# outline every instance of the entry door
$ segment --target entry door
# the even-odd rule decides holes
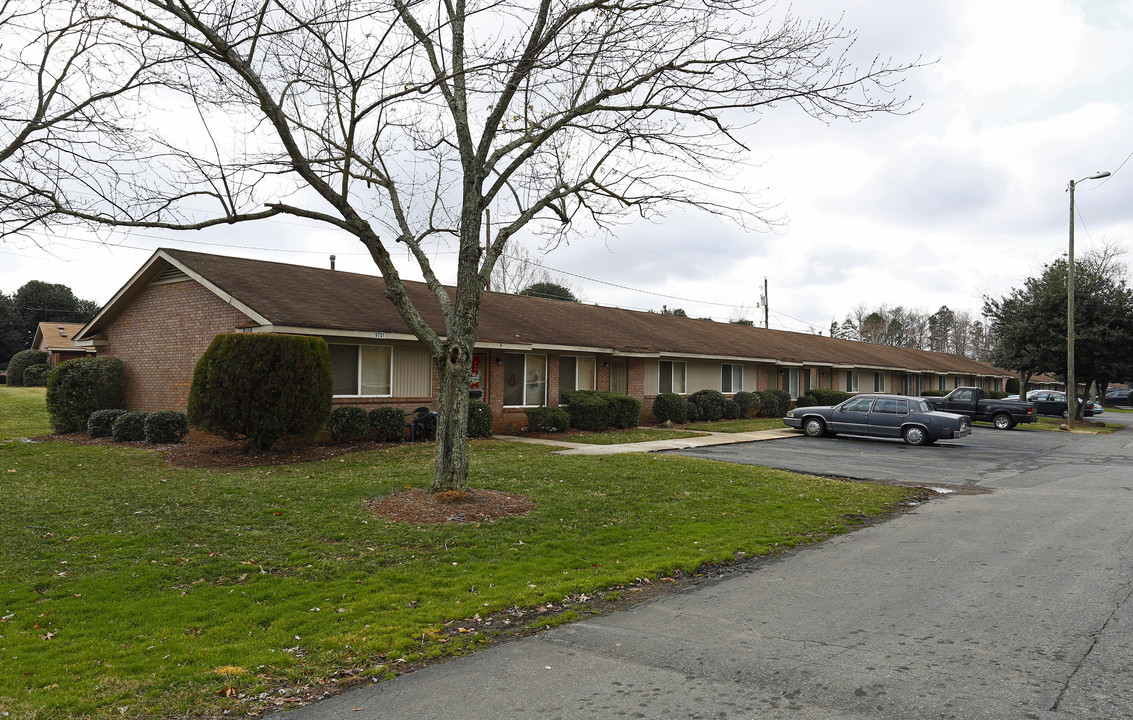
[[[628,394],[628,367],[626,359],[613,359],[610,363],[610,391],[619,394]]]

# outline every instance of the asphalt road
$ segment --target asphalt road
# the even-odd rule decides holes
[[[1133,718],[1133,435],[1128,431],[1097,437],[1035,432],[978,430],[968,441],[919,449],[888,442],[800,438],[701,450],[691,454],[771,464],[825,474],[871,476],[977,487],[988,492],[947,494],[895,519],[783,557],[747,574],[651,602],[629,611],[560,628],[288,713],[287,720],[449,718],[455,720],[514,718],[740,718],[852,720]]]

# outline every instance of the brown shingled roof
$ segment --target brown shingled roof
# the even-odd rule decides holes
[[[573,347],[628,353],[676,356],[702,356],[865,368],[872,367],[966,375],[1005,376],[1011,373],[961,356],[852,341],[794,332],[757,328],[579,303],[487,291],[482,300],[478,342],[486,344],[529,345],[536,348]],[[379,277],[317,268],[167,249],[158,251],[209,282],[277,327],[309,328],[313,330],[406,333],[410,332],[385,295],[385,282]],[[444,323],[440,308],[424,283],[405,281],[407,292],[427,323],[443,335]],[[95,332],[101,323],[97,319],[87,331]]]

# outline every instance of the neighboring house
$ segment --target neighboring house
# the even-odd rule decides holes
[[[474,360],[474,386],[492,407],[496,431],[516,430],[527,424],[523,408],[558,403],[561,392],[577,389],[613,390],[640,399],[645,417],[660,392],[688,394],[704,388],[726,393],[782,388],[795,397],[814,387],[911,394],[969,384],[1000,391],[1009,372],[959,356],[564,301],[490,292],[483,296]],[[184,409],[195,364],[216,334],[227,332],[289,333],[324,337],[330,346],[336,405],[419,407],[436,405],[437,381],[432,359],[387,301],[381,277],[177,250],[159,249],[81,332],[78,343],[126,363],[128,408],[139,410]],[[443,317],[424,283],[406,282],[407,292],[429,326],[443,331]]]
[[[65,361],[94,354],[95,349],[91,347],[79,347],[74,344],[74,339],[85,325],[79,323],[39,322],[32,344],[32,349],[45,351],[48,355],[47,364],[52,367]]]

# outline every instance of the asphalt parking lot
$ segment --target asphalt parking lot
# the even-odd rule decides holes
[[[914,447],[895,440],[843,436],[811,439],[803,434],[770,442],[748,443],[672,451],[673,453],[723,461],[771,467],[813,474],[868,480],[962,487],[1025,487],[1030,485],[1036,470],[1051,470],[1053,466],[1071,464],[1128,466],[1133,475],[1133,465],[1126,456],[1113,454],[1093,436],[1070,436],[1064,433],[1029,429],[1022,425],[1007,431],[977,425],[970,436],[958,441],[940,442],[930,446]],[[1124,424],[1133,422],[1133,415],[1110,412],[1098,418],[1107,422]]]

